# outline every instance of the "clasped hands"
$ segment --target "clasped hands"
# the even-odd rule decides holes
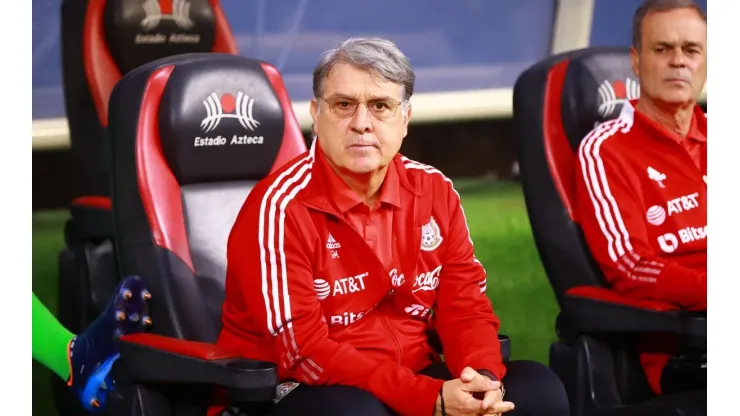
[[[503,401],[503,392],[500,382],[492,380],[467,366],[462,372],[460,378],[445,382],[442,389],[442,396],[438,396],[435,409],[435,416],[442,416],[442,398],[444,398],[445,416],[462,416],[473,415],[494,416],[514,410],[514,403]],[[476,397],[483,396],[482,400]]]

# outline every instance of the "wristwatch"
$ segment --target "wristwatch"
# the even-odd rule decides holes
[[[505,394],[505,390],[503,382],[490,371],[485,369],[484,369],[477,370],[478,373],[485,376],[494,381],[498,381],[500,384],[501,396],[503,400],[503,398]]]

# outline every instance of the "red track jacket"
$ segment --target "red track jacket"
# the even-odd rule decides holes
[[[218,343],[245,356],[278,363],[280,381],[290,379],[313,385],[345,384],[365,389],[402,415],[431,415],[442,381],[415,374],[439,358],[428,345],[426,333],[433,311],[435,324],[444,347],[444,358],[453,375],[458,376],[466,366],[491,372],[501,380],[505,374],[497,333],[500,324],[486,295],[486,273],[475,256],[460,201],[449,180],[436,169],[397,155],[393,160],[399,177],[402,207],[394,214],[393,237],[403,255],[395,269],[387,270],[358,233],[342,220],[327,198],[323,168],[329,168],[317,143],[310,150],[258,184],[248,197],[230,234],[227,253],[226,299],[223,308],[223,328]]]
[[[688,309],[706,310],[707,294],[706,254],[707,242],[707,224],[706,117],[701,108],[696,106],[692,134],[699,137],[696,148],[699,168],[684,147],[666,130],[635,110],[631,103],[625,105],[619,118],[600,125],[580,143],[576,168],[576,215],[592,253],[604,272],[606,278],[624,297],[661,301],[676,304]],[[655,359],[643,355],[643,363],[653,389],[659,393],[660,372],[668,357],[664,355]]]

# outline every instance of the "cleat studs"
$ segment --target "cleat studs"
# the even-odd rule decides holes
[[[124,299],[128,300],[132,298],[132,294],[131,290],[127,289],[123,292]]]
[[[133,322],[137,322],[139,319],[139,315],[138,313],[134,313],[130,315],[129,320]]]
[[[142,297],[144,300],[148,300],[151,299],[151,295],[149,291],[145,290],[142,293]]]
[[[143,319],[144,324],[147,325],[152,325],[152,319],[150,317],[146,316]]]
[[[116,318],[118,321],[122,321],[125,320],[125,315],[124,311],[118,311],[116,314]]]
[[[90,400],[90,404],[92,407],[99,408],[100,406],[100,405],[99,401],[95,398],[94,398]]]
[[[123,331],[120,329],[116,329],[114,333],[114,336],[116,339],[121,337],[123,335]]]

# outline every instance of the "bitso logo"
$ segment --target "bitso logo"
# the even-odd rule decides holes
[[[661,249],[666,253],[670,253],[674,252],[677,248],[679,243],[677,237],[672,233],[667,233],[658,237],[658,242]]]
[[[141,22],[142,28],[148,31],[157,27],[163,19],[173,21],[180,28],[187,30],[194,26],[194,22],[190,17],[190,2],[187,0],[145,0],[142,5],[146,16]]]
[[[647,222],[655,226],[659,226],[659,225],[663,224],[666,218],[666,213],[665,209],[658,205],[654,205],[647,210],[646,216]]]
[[[201,121],[201,128],[207,133],[215,129],[220,123],[222,119],[227,118],[237,119],[242,126],[250,131],[254,131],[260,123],[253,118],[253,109],[255,101],[241,91],[237,91],[236,99],[232,94],[226,93],[220,97],[214,92],[205,99],[203,103],[207,111],[207,116]]]
[[[598,110],[601,116],[606,119],[614,115],[617,105],[623,104],[628,101],[639,98],[640,94],[640,87],[638,82],[628,77],[625,82],[618,80],[611,82],[605,79],[598,88],[599,100],[599,105]]]

